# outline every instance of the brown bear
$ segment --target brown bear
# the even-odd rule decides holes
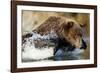
[[[57,46],[55,47],[54,56],[60,47],[61,48],[65,50],[64,47],[69,47],[68,50],[74,50],[75,48],[84,49],[86,48],[86,44],[82,38],[82,31],[81,27],[79,23],[72,19],[58,16],[50,16],[47,20],[43,22],[40,26],[33,30],[33,32],[34,32],[41,35],[42,36],[46,35],[51,34],[51,32],[55,33],[57,38],[58,39],[60,39],[56,42],[57,44]],[[42,39],[42,42],[39,38],[39,40],[35,40],[34,42],[37,46],[41,45],[39,46],[43,46],[47,44],[48,42],[49,44],[52,42],[44,41]],[[22,37],[23,41],[25,38],[32,37],[33,34],[31,33],[29,33],[25,35]],[[26,41],[22,42],[24,43]],[[54,41],[55,43],[55,40]]]
[[[46,35],[50,33],[52,31],[53,31],[57,34],[59,38],[64,39],[66,39],[64,40],[70,43],[72,44],[70,45],[77,47],[75,48],[80,48],[82,43],[82,31],[80,26],[79,23],[78,24],[75,20],[63,17],[60,17],[52,16],[50,17],[42,24],[35,30],[32,30],[42,35]]]

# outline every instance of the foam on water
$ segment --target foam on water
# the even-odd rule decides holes
[[[57,37],[52,31],[50,34],[41,36],[42,35],[32,32],[32,37],[26,38],[25,37],[26,42],[24,44],[23,42],[22,49],[23,49],[22,53],[22,57],[23,61],[25,59],[34,59],[32,60],[36,59],[35,60],[47,58],[53,56],[54,50],[54,46],[50,47],[46,46],[41,48],[36,48],[34,42],[34,40],[42,39],[49,40],[51,38],[55,38],[53,37],[57,38]]]

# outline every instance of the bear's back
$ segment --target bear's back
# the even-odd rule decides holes
[[[64,24],[64,19],[60,17],[54,16],[49,17],[44,23],[43,23],[37,28],[34,30],[32,31],[35,31],[40,34],[42,35],[46,35],[50,33],[51,31],[58,32],[56,31],[60,30],[60,26],[63,22]]]

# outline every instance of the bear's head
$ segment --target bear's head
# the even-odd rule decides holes
[[[61,33],[60,31],[61,38],[66,39],[64,40],[70,43],[70,44],[76,48],[81,48],[86,49],[86,44],[82,37],[82,29],[80,25],[80,23],[79,25],[76,21],[69,19],[67,19],[61,26]]]

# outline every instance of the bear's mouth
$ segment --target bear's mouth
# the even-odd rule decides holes
[[[82,39],[82,43],[80,49],[86,49],[87,47],[87,46],[86,42]]]

